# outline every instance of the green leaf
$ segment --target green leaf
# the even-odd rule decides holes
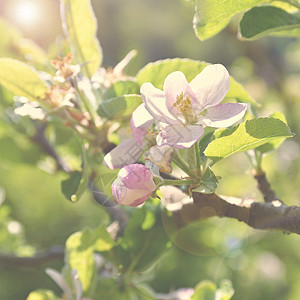
[[[82,184],[86,186],[85,180],[84,180],[83,176],[83,172],[79,171],[74,171],[68,179],[62,181],[61,184],[61,189],[63,194],[66,198],[68,200],[74,202],[76,202],[83,195],[80,193],[78,193],[79,187],[83,185]]]
[[[213,282],[209,281],[202,281],[204,282],[200,282],[195,288],[194,294],[193,295],[190,300],[215,300],[216,298],[216,290],[217,290],[216,286]]]
[[[48,90],[47,85],[40,79],[36,70],[26,64],[14,59],[6,58],[0,58],[0,85],[1,85],[10,91],[15,95],[27,97],[29,100],[41,102],[45,97],[45,95]]]
[[[289,30],[300,27],[300,19],[298,16],[288,13],[284,10],[277,7],[269,6],[264,6],[260,7],[255,7],[245,13],[240,23],[240,31],[242,36],[247,39],[252,40],[259,38],[262,36],[267,34],[284,30]]]
[[[189,59],[174,58],[176,59],[172,59],[160,60],[153,63],[148,64],[138,72],[136,79],[138,84],[141,85],[146,82],[151,82],[156,88],[163,89],[164,80],[169,74],[175,71],[180,71],[184,73],[188,81],[189,82],[199,74],[204,68],[210,64],[206,62]],[[248,93],[235,79],[231,77],[231,81],[230,88],[224,99],[235,99],[241,102],[248,102],[254,104],[256,104],[255,100],[251,98],[251,97]]]
[[[99,107],[97,111],[99,115],[100,116],[104,118],[111,119],[116,119],[126,121],[130,119],[132,113],[142,102],[142,97],[139,95],[123,95],[123,96],[112,98],[102,102]]]
[[[207,194],[213,194],[216,189],[218,185],[218,180],[213,171],[208,167],[206,171],[202,177],[201,180],[200,186],[195,189],[192,190],[195,192],[197,192]]]
[[[272,151],[277,148],[284,142],[285,138],[280,139],[276,140],[275,140],[271,142],[265,144],[261,146],[256,148],[256,150],[262,153],[262,154],[265,153]],[[280,112],[274,112],[270,117],[281,120],[283,122],[286,124],[287,124],[287,121],[284,115]]]
[[[37,290],[32,292],[28,295],[27,300],[56,300],[57,298],[55,294],[50,290],[40,289]]]
[[[257,119],[252,119],[230,129],[219,130],[216,133],[219,137],[212,141],[205,150],[204,154],[215,162],[232,154],[249,150],[260,146],[269,142],[272,142],[279,139],[280,141],[282,138],[293,137],[287,125],[279,119],[271,118],[259,118]]]
[[[234,289],[233,289],[231,281],[225,279],[224,281],[223,279],[220,285],[220,289],[218,289],[219,293],[221,296],[220,300],[230,300],[234,294]]]
[[[103,99],[107,100],[108,99],[117,97],[129,94],[138,94],[139,92],[139,88],[138,84],[134,81],[130,80],[125,80],[123,81],[118,81],[108,88],[106,92],[105,93],[104,92]]]
[[[169,239],[163,227],[161,220],[160,206],[150,208],[145,205],[141,208],[137,209],[131,217],[125,230],[124,235],[120,241],[120,247],[115,248],[116,252],[117,264],[122,265],[125,269],[138,270],[144,270],[151,265],[153,265],[161,256],[167,248],[167,244]]]
[[[68,179],[65,180],[61,182],[61,189],[63,194],[66,198],[68,200],[75,202],[79,200],[86,190],[88,183],[89,178],[87,177],[89,176],[88,171],[88,165],[86,156],[86,152],[84,147],[83,144],[81,148],[82,150],[82,171],[73,171]]]
[[[77,270],[78,275],[84,292],[89,291],[92,287],[96,274],[96,267],[94,258],[93,253],[93,245],[94,239],[89,239],[89,230],[87,229],[83,231],[75,233],[70,236],[66,242],[66,246],[65,263],[70,266],[71,270]]]
[[[90,0],[61,0],[61,16],[65,35],[68,37],[70,42],[72,51],[74,55],[75,60],[78,64],[82,64],[82,70],[83,74],[90,78],[100,66],[102,62],[102,51],[98,39],[96,38],[97,24]]]
[[[227,25],[230,20],[234,15],[260,3],[269,1],[255,0],[245,0],[241,1],[223,0],[224,1],[216,0],[195,0],[195,11],[196,11],[193,22],[193,25],[196,36],[201,40],[205,40],[215,35],[221,31]]]

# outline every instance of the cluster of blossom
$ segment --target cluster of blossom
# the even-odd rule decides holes
[[[112,184],[112,191],[114,199],[119,204],[131,206],[138,206],[145,202],[157,188],[152,176],[159,175],[159,171],[172,173],[171,163],[173,149],[179,149],[190,148],[202,137],[205,127],[224,128],[232,125],[243,118],[248,105],[241,103],[220,103],[226,95],[230,86],[230,77],[228,72],[222,64],[209,65],[189,83],[183,73],[178,71],[172,73],[167,76],[164,83],[163,90],[158,89],[148,82],[141,86],[141,92],[143,103],[133,112],[130,123],[132,137],[124,141],[105,156],[104,161],[110,169],[121,168],[117,177]],[[145,165],[136,163],[141,156],[145,161]]]

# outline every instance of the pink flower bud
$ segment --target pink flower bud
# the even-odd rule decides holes
[[[115,201],[120,204],[134,207],[142,204],[149,198],[152,193],[156,188],[156,186],[153,180],[152,175],[148,168],[143,165],[139,164],[132,164],[124,167],[119,171],[117,178],[113,181],[112,186],[112,193]]]

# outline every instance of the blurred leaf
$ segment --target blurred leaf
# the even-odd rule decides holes
[[[208,167],[201,180],[200,186],[195,189],[193,189],[194,192],[198,192],[206,194],[213,194],[216,189],[218,185],[218,180],[213,171]]]
[[[88,295],[92,290],[95,283],[96,277],[96,267],[94,257],[94,251],[107,251],[115,246],[115,242],[111,237],[106,230],[105,226],[104,224],[93,230],[88,229],[72,234],[68,239],[66,243],[66,248],[65,263],[70,266],[70,270],[77,270],[79,278],[82,284],[83,292]]]
[[[0,45],[0,57],[12,56],[17,54],[17,46],[18,41],[22,38],[22,34],[20,30],[16,27],[9,23],[6,19],[0,18],[0,30],[1,34]]]
[[[206,62],[187,59],[176,58],[174,59],[170,59],[160,60],[153,63],[148,64],[138,72],[136,79],[138,84],[141,85],[146,82],[151,82],[156,88],[163,89],[164,80],[169,74],[175,71],[180,71],[184,73],[186,77],[188,82],[195,78],[204,68],[210,64]],[[224,99],[235,99],[242,102],[248,102],[253,104],[257,104],[256,103],[242,86],[241,84],[240,84],[231,77],[231,81],[230,88]]]
[[[234,290],[232,286],[232,284],[230,280],[223,280],[220,285],[220,289],[218,289],[218,291],[221,297],[220,299],[223,300],[230,300],[234,294]]]
[[[40,289],[37,290],[32,292],[28,295],[27,300],[56,300],[57,298],[55,294],[50,290]]]
[[[90,0],[61,0],[61,15],[64,32],[69,39],[76,63],[82,64],[82,70],[83,74],[90,78],[100,66],[102,62],[102,50],[96,37],[97,27],[97,22],[91,5]]]
[[[6,58],[0,58],[0,85],[2,85],[9,90],[15,95],[27,97],[29,100],[41,102],[41,100],[45,98],[45,95],[48,90],[47,86],[39,77],[36,70],[26,64],[14,59]]]
[[[213,282],[209,281],[203,281],[196,286],[195,289],[194,293],[190,300],[216,300],[216,296],[215,298],[217,287],[216,289],[216,285]]]
[[[82,144],[82,171],[76,171],[72,172],[70,178],[67,179],[61,182],[61,188],[62,192],[67,199],[73,202],[75,202],[79,200],[86,190],[88,183],[89,178],[87,177],[89,176],[88,171],[88,165],[86,157],[86,152],[84,147]]]
[[[102,102],[99,107],[97,111],[100,116],[104,118],[113,119],[118,119],[120,122],[120,119],[125,121],[130,119],[132,113],[142,102],[142,97],[139,95],[123,95],[123,96],[112,98]]]
[[[285,138],[283,138],[265,144],[255,149],[258,151],[262,153],[266,153],[271,151],[277,148],[284,142]],[[283,113],[279,112],[274,112],[270,117],[281,120],[283,122],[287,125],[287,121]]]
[[[215,133],[220,136],[214,140],[209,144],[204,153],[207,156],[215,162],[232,154],[249,150],[257,147],[269,142],[283,138],[292,137],[292,135],[287,125],[279,119],[271,118],[260,118],[256,119],[252,119],[230,129],[226,129],[218,131]]]
[[[245,13],[240,23],[240,31],[243,37],[251,40],[259,38],[264,35],[274,32],[284,30],[288,30],[300,27],[300,19],[298,16],[288,13],[284,10],[277,7],[269,6],[264,6],[260,7],[254,7],[250,10]]]
[[[151,210],[145,204],[142,208],[136,209],[134,213],[131,217],[125,231],[124,235],[120,241],[120,247],[115,247],[117,261],[126,269],[137,270],[144,270],[158,260],[166,249],[169,240],[165,231],[162,226],[160,214],[161,214],[159,206],[156,207],[155,210]],[[145,219],[148,213],[148,223],[145,223]],[[153,225],[153,220],[149,222],[153,217],[156,221]],[[150,218],[149,214],[153,214]]]
[[[196,36],[201,40],[205,40],[215,35],[221,31],[227,25],[230,20],[234,15],[247,9],[260,3],[269,1],[255,0],[246,0],[242,1],[222,0],[224,1],[216,0],[195,0],[195,11],[196,11],[193,22],[193,25]]]
[[[68,179],[62,181],[61,185],[61,189],[64,196],[69,200],[73,202],[75,202],[79,199],[81,195],[78,191],[80,188],[80,186],[84,185],[86,189],[86,184],[84,179],[83,176],[83,172],[79,171],[74,171]]]
[[[111,86],[110,86],[104,94],[103,97],[104,99],[108,99],[129,94],[138,94],[139,92],[139,88],[138,84],[134,81],[130,80],[126,80],[122,81],[118,81],[116,82]]]
[[[96,267],[94,258],[93,254],[94,238],[90,238],[90,232],[87,228],[86,230],[72,234],[67,240],[66,243],[65,264],[70,266],[71,270],[77,270],[77,271],[82,287],[84,293],[88,293],[92,288],[93,284],[95,280],[96,272]]]
[[[33,41],[29,39],[20,39],[18,42],[19,51],[25,59],[31,62],[31,61],[37,64],[43,65],[47,63],[48,62],[48,58],[46,52],[37,44]]]
[[[203,281],[198,284],[195,288],[195,290],[193,295],[190,300],[230,300],[234,293],[231,282],[228,280],[223,280],[220,285],[220,287],[218,290],[215,283],[211,281]]]

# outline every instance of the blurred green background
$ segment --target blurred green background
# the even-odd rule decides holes
[[[285,203],[289,205],[300,205],[300,160],[299,156],[300,132],[300,39],[295,37],[270,37],[251,42],[237,40],[237,24],[235,19],[222,33],[207,41],[201,43],[195,36],[192,28],[193,6],[186,2],[178,0],[93,0],[92,4],[98,21],[98,35],[104,54],[104,66],[113,66],[132,49],[139,51],[128,71],[133,75],[148,62],[175,57],[184,57],[224,64],[236,80],[240,81],[261,106],[258,110],[263,117],[277,111],[283,112],[295,137],[286,141],[277,152],[265,157],[263,165],[269,180]],[[155,267],[155,276],[148,281],[157,292],[168,292],[171,288],[192,287],[201,280],[208,279],[218,282],[225,278],[232,280],[235,291],[234,299],[253,300],[294,300],[300,298],[300,241],[297,235],[286,235],[280,232],[266,232],[254,230],[234,220],[213,218],[190,226],[182,233],[190,238],[191,243],[178,239]],[[27,255],[54,245],[63,245],[69,235],[87,226],[95,227],[108,217],[104,210],[95,203],[88,191],[78,203],[73,204],[65,200],[60,191],[60,181],[67,177],[62,173],[53,174],[53,161],[46,156],[40,148],[24,136],[21,129],[7,125],[5,119],[11,110],[2,93],[0,111],[0,253]],[[37,9],[37,15],[26,18],[19,15],[18,10],[23,0],[1,0],[0,5],[0,16],[20,30],[25,37],[34,40],[48,53],[53,53],[53,43],[60,45],[62,33],[59,12],[59,0],[31,1]],[[59,270],[62,266],[62,261],[55,261],[39,268],[29,268],[0,264],[0,299],[14,300],[25,299],[30,291],[39,288],[48,288],[60,293],[59,289],[45,273],[43,268],[50,266]],[[216,174],[222,177],[217,193],[237,197],[261,199],[250,171],[250,165],[244,153],[220,162],[214,169]],[[59,146],[57,150],[71,162],[75,161],[81,147],[71,132],[63,128],[50,128],[48,134],[54,137]],[[0,37],[0,57],[14,56],[14,49],[8,47],[8,41]]]

